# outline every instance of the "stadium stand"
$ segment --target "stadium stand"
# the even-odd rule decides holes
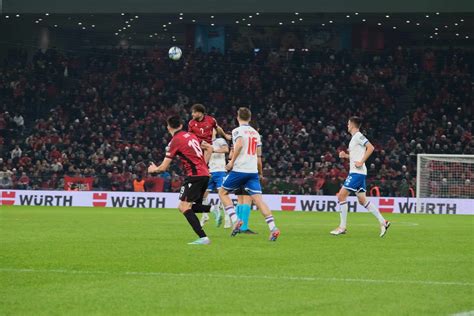
[[[379,52],[340,51],[296,52],[291,55],[262,51],[256,55],[191,52],[180,62],[169,61],[161,51],[127,50],[92,50],[84,55],[65,53],[56,50],[38,51],[29,62],[24,51],[12,50],[0,69],[0,188],[59,190],[65,188],[64,177],[93,177],[93,190],[133,190],[133,179],[145,175],[149,161],[161,161],[169,138],[164,123],[167,116],[177,113],[188,119],[191,105],[197,102],[204,104],[225,130],[230,131],[235,125],[234,116],[239,105],[250,106],[258,123],[264,142],[264,189],[266,193],[335,194],[347,174],[348,164],[336,157],[348,142],[346,118],[357,113],[365,119],[364,131],[377,150],[368,162],[370,184],[378,186],[381,195],[408,196],[415,183],[417,153],[474,153],[472,87],[473,53],[462,50],[413,50],[400,47],[394,50]],[[176,191],[183,178],[175,166],[170,172],[162,175],[165,191]],[[473,175],[466,175],[470,186]]]

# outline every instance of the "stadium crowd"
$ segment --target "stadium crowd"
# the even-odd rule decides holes
[[[94,177],[94,190],[133,190],[132,180],[137,177],[146,177],[146,167],[150,161],[161,161],[169,139],[165,124],[166,117],[175,113],[189,120],[191,104],[202,103],[227,132],[235,127],[235,113],[240,105],[250,106],[263,137],[264,159],[264,193],[335,194],[347,175],[348,163],[338,158],[338,152],[346,148],[350,138],[346,131],[347,117],[357,114],[364,118],[363,130],[377,149],[367,163],[369,184],[378,186],[382,195],[408,196],[415,183],[417,153],[474,153],[472,87],[472,54],[462,50],[414,50],[399,48],[378,53],[323,50],[319,52],[286,53],[262,52],[253,55],[187,52],[179,62],[170,61],[160,50],[92,50],[86,55],[63,54],[55,50],[39,51],[28,62],[25,51],[13,50],[0,67],[0,188],[64,190],[64,176],[79,177]],[[177,191],[183,178],[175,165],[164,177],[166,191]],[[473,174],[464,174],[465,180],[473,181]]]

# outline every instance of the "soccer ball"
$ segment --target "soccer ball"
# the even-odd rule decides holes
[[[174,46],[170,48],[168,54],[170,59],[171,59],[176,61],[180,59],[182,55],[182,52],[180,48],[176,46]]]

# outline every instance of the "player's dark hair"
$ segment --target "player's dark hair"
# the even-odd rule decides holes
[[[246,121],[250,121],[251,119],[251,110],[246,107],[240,107],[238,111],[238,116],[241,120]]]
[[[349,121],[354,124],[357,128],[360,128],[361,124],[362,126],[362,121],[361,117],[357,116],[353,116],[349,118]]]
[[[167,122],[168,126],[169,126],[174,129],[175,129],[179,128],[182,124],[182,122],[179,116],[170,116],[169,118],[168,116]]]
[[[205,114],[206,112],[206,111],[205,107],[201,104],[194,104],[191,109],[193,113],[194,112],[199,112]]]

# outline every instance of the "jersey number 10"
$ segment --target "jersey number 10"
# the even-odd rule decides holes
[[[253,137],[251,138],[249,138],[248,149],[247,153],[249,154],[247,155],[252,155],[252,156],[256,154],[257,146],[257,138]]]

